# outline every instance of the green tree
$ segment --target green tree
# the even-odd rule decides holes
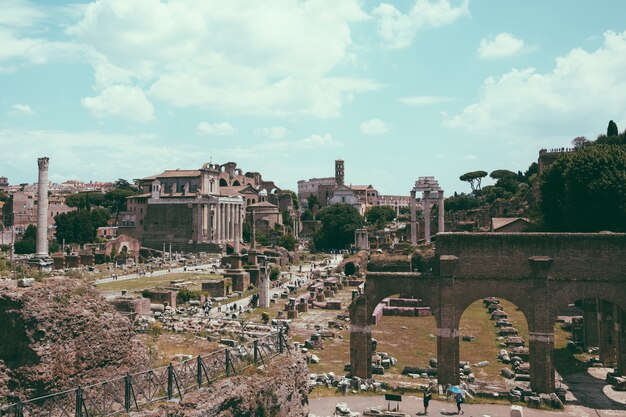
[[[393,220],[396,216],[395,210],[388,206],[375,206],[368,209],[365,214],[368,223],[374,225],[378,228],[384,227],[385,223]]]
[[[600,145],[595,144],[575,152],[562,155],[545,171],[541,178],[541,202],[540,207],[544,225],[549,231],[594,232],[605,230],[620,232],[626,231],[626,150],[625,146]]]
[[[65,240],[66,243],[75,243],[82,244],[96,241],[96,232],[98,227],[106,226],[110,217],[110,213],[105,208],[96,208],[92,210],[81,209],[73,212],[62,213],[55,217],[56,229],[56,238],[59,243]]]
[[[26,254],[35,253],[36,249],[36,238],[37,230],[36,226],[30,224],[26,229],[21,239],[14,244],[14,249],[16,254]]]
[[[318,197],[315,195],[310,195],[307,199],[308,210],[313,210],[313,208],[316,204],[319,208],[320,206],[320,205]]]
[[[616,124],[613,120],[610,120],[607,129],[607,137],[616,136],[618,135],[618,128]]]
[[[445,205],[444,203],[445,210],[451,212],[464,210],[468,210],[479,207],[481,205],[479,199],[474,196],[471,196],[464,193],[449,197],[445,200]]]
[[[284,248],[289,251],[293,251],[297,242],[295,238],[292,234],[287,234],[280,236],[276,241],[276,245],[280,246]]]
[[[95,191],[96,192],[83,192],[69,195],[65,198],[65,202],[68,206],[77,208],[82,209],[88,209],[93,206],[106,207],[110,205],[109,201],[105,199],[105,195],[99,192]]]
[[[363,226],[363,219],[355,208],[348,204],[337,204],[325,208],[320,211],[317,217],[322,223],[322,228],[314,237],[315,248],[319,250],[330,249],[344,249],[354,242],[354,234],[356,229]]]
[[[517,174],[514,172],[509,170],[503,169],[499,169],[491,172],[489,175],[492,179],[498,180],[503,179],[512,179],[517,178]]]
[[[460,176],[459,179],[469,183],[473,192],[481,189],[481,182],[483,178],[487,176],[487,171],[471,171],[473,172],[468,172]]]
[[[2,208],[2,216],[3,222],[6,227],[10,227],[13,226],[13,196],[10,196]]]
[[[117,219],[119,213],[127,210],[126,198],[139,193],[135,189],[121,188],[116,188],[104,194],[104,198],[108,201],[108,206],[113,214],[114,213]]]
[[[302,214],[301,217],[301,221],[304,221],[313,220],[314,218],[312,211],[310,209],[306,209]]]

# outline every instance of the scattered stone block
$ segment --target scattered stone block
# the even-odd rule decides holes
[[[23,278],[18,280],[18,287],[24,288],[33,286],[35,282],[35,279],[33,278]]]

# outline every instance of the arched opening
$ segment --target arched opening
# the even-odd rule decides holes
[[[238,180],[234,180],[232,184],[232,186],[240,186],[240,182]]]
[[[526,316],[515,304],[503,298],[489,297],[474,302],[465,308],[459,322],[459,363],[461,381],[478,386],[490,385],[502,392],[517,388],[530,389],[530,374],[532,370],[530,364],[529,337],[529,329]]]
[[[432,310],[423,299],[410,295],[396,294],[382,300],[375,308],[372,315],[372,320],[376,325],[372,327],[372,376],[378,380],[395,386],[400,385],[416,388],[420,385],[437,379],[437,321],[433,315]]]
[[[612,386],[616,376],[623,376],[626,371],[626,349],[623,344],[626,340],[626,311],[615,303],[601,298],[587,298],[577,300],[563,308],[559,309],[554,328],[554,354],[557,377],[557,386],[567,387],[569,391],[568,395],[571,400],[579,401],[592,408],[613,409],[622,405],[616,402],[620,394],[616,392]]]
[[[225,179],[221,178],[219,181],[219,185],[223,187],[227,187],[228,185],[227,181]]]

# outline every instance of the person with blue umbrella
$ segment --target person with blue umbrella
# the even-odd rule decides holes
[[[465,390],[463,389],[459,386],[451,386],[448,391],[454,395],[454,397],[457,407],[457,414],[464,414],[464,412],[461,408],[462,403],[465,401]]]

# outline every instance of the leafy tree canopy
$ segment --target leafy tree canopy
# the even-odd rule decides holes
[[[395,210],[388,206],[375,206],[368,209],[365,214],[368,223],[375,225],[379,228],[384,227],[384,224],[393,220],[396,216]]]
[[[299,203],[297,195],[294,191],[288,189],[284,189],[283,192],[286,192],[291,194],[293,206],[295,210],[299,209]]]
[[[98,227],[102,227],[106,225],[110,217],[109,211],[103,208],[96,208],[91,210],[80,209],[74,212],[62,213],[55,217],[56,229],[56,238],[58,242],[75,243],[82,244],[96,241],[96,232]]]
[[[320,250],[327,249],[344,249],[354,242],[354,234],[356,229],[363,226],[363,219],[355,208],[348,204],[339,204],[325,207],[318,213],[317,218],[322,222],[322,229],[314,236],[314,242],[316,249]]]
[[[498,180],[503,179],[510,179],[517,178],[517,174],[514,172],[509,170],[503,169],[499,169],[491,172],[489,175],[492,179]]]
[[[476,197],[465,194],[461,194],[453,196],[446,198],[444,206],[446,211],[452,212],[457,211],[464,210],[468,210],[476,208],[480,206],[480,200]]]
[[[472,191],[481,190],[481,179],[487,176],[487,171],[471,171],[473,172],[468,172],[460,176],[459,179],[462,181],[468,182],[470,184]]]
[[[310,195],[307,199],[308,206],[309,210],[313,210],[313,209],[316,204],[319,208],[320,206],[320,205],[318,197],[315,195]]]
[[[606,230],[621,232],[626,231],[626,147],[596,144],[575,152],[561,155],[543,174],[541,180],[541,209],[544,225],[549,231],[592,232]]]

